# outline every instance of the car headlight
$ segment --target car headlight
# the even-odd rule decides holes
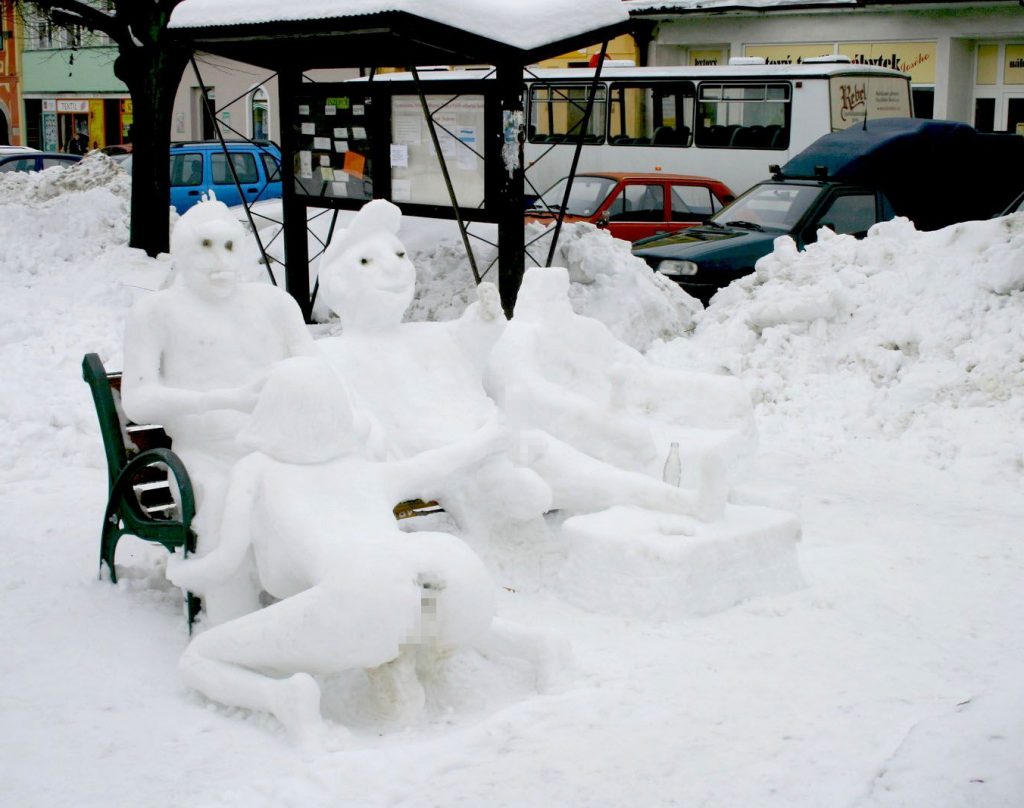
[[[657,267],[657,272],[669,276],[691,276],[697,274],[698,270],[698,265],[692,261],[678,260],[662,260]]]

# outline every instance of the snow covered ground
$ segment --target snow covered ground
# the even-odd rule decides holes
[[[355,740],[347,749],[302,757],[270,717],[213,706],[183,686],[175,665],[188,640],[178,592],[163,579],[163,552],[125,539],[119,557],[125,576],[117,587],[95,577],[106,474],[94,409],[79,370],[83,353],[97,351],[110,368],[120,367],[122,330],[129,305],[165,280],[168,265],[126,248],[127,184],[104,160],[73,169],[0,178],[0,358],[0,514],[5,562],[0,569],[0,780],[4,806],[722,806],[1023,806],[1024,791],[1024,214],[918,235],[900,221],[881,226],[863,243],[836,237],[797,255],[782,244],[754,275],[720,296],[689,334],[656,342],[649,353],[657,363],[730,369],[746,382],[757,403],[761,443],[749,477],[774,484],[798,507],[804,527],[799,556],[806,587],[700,618],[641,619],[580,609],[543,585],[543,553],[510,572],[499,605],[504,616],[563,630],[572,640],[577,665],[561,690],[539,696],[526,669],[465,654],[432,692],[423,720],[406,729],[381,725],[361,710],[359,677],[339,677],[324,703],[325,713],[354,727]],[[647,313],[639,334],[614,275],[601,275],[573,293],[639,342],[658,336],[664,323],[692,327],[676,301]],[[415,254],[420,267],[444,275],[456,252],[438,247]],[[597,257],[613,249],[584,233],[578,249]]]

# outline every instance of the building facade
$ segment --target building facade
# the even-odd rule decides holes
[[[19,46],[20,41],[18,19],[15,13],[13,0],[0,0],[0,145],[24,145],[21,120],[20,69]]]
[[[1016,0],[972,3],[944,0],[936,2],[853,0],[688,0],[624,0],[633,18],[653,25],[647,57],[651,65],[725,64],[731,57],[762,57],[771,63],[795,63],[812,56],[845,55],[853,61],[893,67],[911,74],[916,112],[917,116],[964,121],[984,131],[1024,132],[1024,7]]]

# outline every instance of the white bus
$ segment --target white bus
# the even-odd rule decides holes
[[[769,176],[769,164],[782,164],[822,135],[872,119],[912,116],[910,77],[894,70],[851,63],[845,57],[825,58],[796,65],[768,65],[759,60],[736,60],[728,66],[688,67],[606,67],[601,73],[577,171],[667,172],[708,176],[723,181],[737,194]],[[552,70],[530,69],[526,75],[526,175],[536,191],[542,191],[568,173],[594,75],[592,68]]]

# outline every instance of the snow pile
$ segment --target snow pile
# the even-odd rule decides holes
[[[645,262],[631,255],[631,245],[588,223],[576,223],[563,226],[552,264],[569,268],[571,282],[570,297],[575,313],[602,321],[617,338],[638,350],[646,350],[655,339],[670,340],[692,330],[701,310],[700,304],[663,276],[651,273]],[[469,263],[461,243],[452,237],[428,242],[417,234],[407,235],[404,223],[402,237],[410,247],[417,270],[417,292],[406,319],[415,320],[445,320],[457,318],[476,297]],[[527,250],[532,259],[541,265],[546,261],[554,228],[531,223],[526,229]],[[477,253],[478,268],[483,272],[494,258],[493,249]],[[496,265],[485,278],[496,282]]]
[[[134,301],[137,285],[156,287],[167,266],[125,246],[128,235],[128,178],[107,159],[90,159],[68,168],[56,168],[37,173],[0,174],[0,264],[5,289],[0,299],[0,360],[7,374],[0,391],[0,481],[52,475],[54,464],[71,462],[89,466],[102,461],[95,417],[86,385],[81,382],[80,363],[85,352],[98,352],[105,362],[116,356],[112,367],[119,367],[123,325],[122,311]]]
[[[832,434],[837,427],[850,435],[907,436],[932,459],[946,462],[967,453],[982,458],[996,456],[1012,469],[1024,469],[1024,439],[1019,428],[1024,411],[1024,216],[1020,215],[955,225],[939,231],[920,233],[904,218],[877,225],[863,241],[822,231],[820,241],[799,253],[789,238],[778,239],[774,253],[759,261],[756,273],[733,284],[716,297],[691,339],[660,346],[653,352],[661,362],[724,367],[744,378],[762,413],[782,413],[795,431]]]

